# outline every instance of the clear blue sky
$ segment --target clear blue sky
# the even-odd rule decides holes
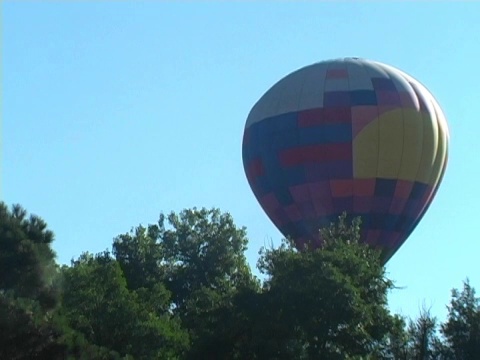
[[[480,244],[478,211],[480,175],[480,122],[477,110],[480,99],[480,34],[480,3],[386,2],[333,2],[227,3],[110,2],[52,3],[3,1],[3,40],[1,197],[7,204],[18,203],[44,218],[57,235],[54,247],[62,264],[84,251],[98,252],[110,247],[113,237],[137,225],[156,222],[159,213],[191,207],[218,207],[232,214],[237,224],[247,226],[250,240],[248,259],[254,267],[259,247],[272,241],[277,245],[282,237],[257,204],[244,175],[241,154],[241,142],[246,116],[257,99],[277,80],[294,70],[317,61],[346,56],[358,56],[391,64],[419,79],[434,94],[446,113],[451,135],[449,166],[442,186],[421,224],[386,267],[390,277],[402,288],[390,294],[391,310],[414,317],[424,302],[443,320],[452,287],[460,287],[467,276],[480,292],[479,262]]]

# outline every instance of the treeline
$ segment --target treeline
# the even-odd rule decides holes
[[[51,247],[54,236],[42,219],[30,215],[20,206],[9,207],[0,203],[0,359],[269,359],[480,359],[480,306],[474,290],[467,281],[461,291],[453,289],[447,320],[440,324],[426,310],[415,320],[405,319],[388,311],[387,294],[395,285],[386,277],[377,252],[358,243],[360,221],[348,222],[344,216],[321,232],[326,244],[321,250],[299,252],[286,240],[280,247],[261,249],[257,266],[265,276],[263,282],[254,277],[244,255],[248,243],[245,229],[236,226],[231,216],[216,209],[190,209],[160,217],[158,223],[146,227],[140,226],[114,239],[111,250],[97,254],[83,253],[67,267],[58,265]]]

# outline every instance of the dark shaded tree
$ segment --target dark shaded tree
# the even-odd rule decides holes
[[[47,229],[47,225],[42,219],[35,215],[27,216],[27,211],[19,205],[14,205],[10,212],[4,203],[0,203],[0,291],[4,293],[11,291],[18,297],[31,299],[37,301],[45,309],[51,309],[57,304],[58,292],[55,283],[57,272],[55,260],[55,254],[51,247],[54,237],[53,232]]]
[[[69,331],[57,310],[59,304],[58,277],[58,271],[55,261],[55,254],[51,247],[54,237],[53,232],[47,229],[47,225],[40,217],[33,215],[28,216],[26,210],[19,205],[14,205],[10,211],[4,203],[0,203],[0,359],[63,359],[69,350],[69,345],[67,340]]]
[[[419,317],[414,321],[410,321],[410,323],[407,332],[409,338],[408,347],[408,359],[417,360],[432,360],[440,358],[441,347],[440,340],[437,334],[438,323],[436,318],[431,316],[430,311],[424,308],[420,313]]]
[[[445,338],[447,345],[450,350],[450,357],[456,360],[467,360],[480,359],[480,300],[475,294],[475,289],[472,287],[467,279],[464,283],[462,292],[456,289],[452,289],[452,298],[449,306],[447,306],[449,312],[448,313],[447,321],[441,326],[441,331]]]

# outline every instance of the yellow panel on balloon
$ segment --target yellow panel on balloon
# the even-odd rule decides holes
[[[360,179],[363,178],[375,178],[378,164],[379,146],[379,122],[375,120],[367,125],[355,138],[352,145],[353,151],[353,172],[354,178]]]
[[[403,109],[403,128],[404,144],[402,161],[398,178],[402,180],[415,181],[418,171],[422,154],[423,144],[423,121],[421,113],[420,113],[414,109]]]
[[[379,118],[379,159],[377,171],[377,177],[387,179],[397,179],[402,160],[403,142],[403,116],[401,108],[381,114]]]
[[[423,135],[423,145],[422,154],[416,179],[417,181],[428,184],[432,173],[433,166],[437,148],[438,130],[436,116],[431,113],[422,113],[423,124],[424,128]]]
[[[446,155],[446,133],[440,128],[435,112],[421,113],[414,109],[397,109],[384,113],[366,126],[356,137],[353,142],[353,165],[355,178],[379,178],[396,179],[422,182],[428,184],[435,184],[438,180],[438,171],[443,165]]]

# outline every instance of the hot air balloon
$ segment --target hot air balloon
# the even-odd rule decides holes
[[[361,241],[381,250],[383,262],[387,262],[405,241],[422,218],[434,197],[443,177],[447,162],[447,152],[449,136],[446,119],[438,103],[426,88],[416,80],[398,69],[382,63],[358,58],[347,58],[320,62],[302,68],[286,76],[271,87],[251,109],[245,125],[242,149],[243,165],[252,191],[269,218],[284,235],[293,239],[299,250],[307,243],[315,247],[322,246],[318,230],[335,221],[344,212],[353,217],[359,216],[362,220]]]

